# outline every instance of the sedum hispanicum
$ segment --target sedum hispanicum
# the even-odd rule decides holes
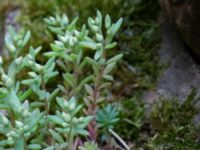
[[[70,22],[66,15],[51,17],[44,19],[50,31],[57,36],[56,40],[52,43],[50,43],[51,51],[46,51],[44,55],[47,61],[42,63],[36,58],[41,57],[41,47],[36,48],[30,47],[26,55],[23,52],[31,36],[30,30],[26,32],[22,31],[17,33],[12,27],[9,27],[10,37],[4,40],[9,51],[11,59],[8,65],[4,65],[2,57],[0,57],[0,72],[1,76],[0,99],[0,149],[29,150],[46,150],[77,149],[79,145],[77,145],[78,141],[89,141],[84,146],[80,146],[79,149],[84,149],[89,150],[93,146],[98,149],[97,139],[101,128],[108,129],[113,126],[114,123],[118,121],[117,115],[118,113],[117,109],[107,104],[108,94],[113,80],[112,72],[123,55],[119,54],[110,57],[107,52],[114,48],[117,44],[114,40],[114,36],[119,29],[122,23],[122,17],[114,24],[108,14],[104,19],[98,10],[96,18],[89,18],[87,25],[77,26],[78,17]],[[22,80],[19,76],[22,72],[26,74]],[[61,80],[57,83],[52,85],[48,83],[56,82],[55,78]]]

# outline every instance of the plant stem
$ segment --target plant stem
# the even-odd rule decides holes
[[[88,109],[89,114],[87,115],[91,115],[94,116],[94,119],[89,123],[88,128],[90,135],[91,140],[95,142],[97,141],[98,134],[98,130],[96,120],[95,121],[96,114],[98,107],[96,102],[99,96],[100,91],[99,90],[99,86],[101,85],[102,75],[103,72],[102,69],[101,69],[99,74],[96,77],[94,85],[94,91],[92,96],[93,98],[93,102],[92,100],[91,104]]]
[[[28,150],[27,143],[26,145],[25,137],[23,135],[24,145],[24,150]]]
[[[99,70],[99,74],[96,75],[96,78],[94,84],[94,91],[92,96],[93,98],[93,100],[91,104],[88,109],[89,115],[95,116],[94,117],[94,119],[89,123],[88,128],[90,135],[91,140],[95,142],[97,141],[98,133],[98,129],[97,124],[95,119],[97,110],[98,108],[97,103],[96,103],[100,94],[100,90],[99,88],[101,84],[103,73],[104,67],[106,66],[101,66]],[[102,49],[104,49],[103,51],[102,58],[106,58],[105,48]],[[104,41],[102,43],[104,46]],[[101,33],[102,35],[102,32]]]
[[[72,129],[72,125],[73,127],[72,122],[73,119],[71,117],[70,124],[70,129],[67,137],[68,147],[70,150],[72,148],[73,144],[73,136],[71,135],[72,131],[71,133]]]
[[[41,77],[42,83],[41,82],[42,86],[42,90],[46,92],[46,84],[45,84],[43,75],[41,73]],[[48,102],[47,98],[45,98],[45,111],[47,116],[49,113],[49,109]]]
[[[48,100],[49,99],[45,98],[45,108],[46,118],[49,114],[49,107]],[[42,84],[41,82],[42,86],[42,90],[46,92],[47,91],[46,88],[46,84],[45,84],[43,75],[41,72],[41,76]],[[51,136],[49,135],[47,135],[47,143],[51,144],[52,142]],[[47,128],[47,132],[50,128],[50,126],[48,122],[46,128]]]

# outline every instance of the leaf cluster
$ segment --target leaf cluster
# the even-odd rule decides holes
[[[44,19],[48,26],[49,30],[57,35],[57,39],[50,46],[52,50],[43,54],[48,60],[44,63],[38,62],[37,58],[42,48],[40,47],[36,48],[30,47],[28,53],[23,56],[22,51],[27,44],[31,35],[30,31],[25,32],[23,31],[16,33],[12,27],[9,28],[10,35],[5,39],[6,45],[12,59],[7,68],[3,67],[3,61],[0,57],[0,72],[1,76],[0,101],[0,108],[5,112],[0,114],[0,133],[2,137],[0,144],[0,148],[7,149],[7,148],[20,150],[35,149],[55,150],[77,148],[76,140],[86,141],[90,139],[96,142],[95,138],[98,138],[98,125],[93,123],[97,121],[97,111],[102,115],[104,122],[101,122],[101,127],[107,128],[117,121],[117,109],[113,108],[109,105],[104,109],[103,107],[107,104],[102,102],[107,99],[105,91],[109,89],[110,83],[113,79],[111,72],[115,67],[118,61],[122,58],[121,53],[111,58],[106,58],[106,51],[114,47],[116,43],[112,41],[115,34],[121,25],[123,19],[119,19],[116,23],[112,23],[109,14],[105,19],[105,27],[107,30],[105,38],[102,31],[103,25],[103,17],[98,10],[96,19],[89,18],[88,21],[89,30],[84,24],[80,30],[76,25],[77,17],[70,23],[66,15],[51,17]],[[60,73],[62,76],[62,84],[55,83],[54,87],[48,88],[48,84],[51,79],[57,77]],[[16,75],[24,70],[28,70],[26,79],[21,79]],[[93,50],[93,57],[84,55],[86,50]],[[85,73],[84,66],[92,69],[88,70],[90,74]],[[111,114],[112,120],[106,115]],[[93,145],[97,148],[97,142]],[[31,98],[34,93],[34,99]]]

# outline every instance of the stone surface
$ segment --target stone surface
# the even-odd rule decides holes
[[[171,23],[176,27],[184,40],[195,54],[197,56],[200,58],[200,1],[198,0],[159,0],[160,2],[160,4],[165,14],[168,18]]]
[[[188,53],[187,47],[181,39],[175,29],[166,21],[162,21],[161,24],[161,37],[162,35],[161,47],[159,51],[160,59],[161,63],[167,66],[165,70],[161,75],[158,81],[157,90],[158,95],[163,96],[167,98],[171,98],[175,96],[182,100],[190,93],[193,88],[196,88],[198,91],[197,95],[200,96],[200,65],[194,61],[194,60],[189,52]]]
[[[5,44],[4,40],[6,37],[10,37],[8,29],[9,26],[15,27],[13,28],[17,31],[18,31],[20,27],[19,23],[17,23],[15,19],[19,12],[19,8],[11,8],[13,9],[9,9],[4,12],[4,14],[1,14],[0,21],[0,54],[3,55],[5,56],[3,57],[8,57],[8,53],[6,49],[5,50],[5,45],[3,44]]]

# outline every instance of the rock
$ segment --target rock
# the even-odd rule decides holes
[[[181,35],[181,36],[194,53],[199,59],[200,57],[200,8],[200,1],[198,0],[159,0],[160,2],[160,4],[165,14],[168,18],[170,22],[174,25]]]
[[[162,21],[161,24],[161,39],[162,37],[161,46],[159,51],[160,59],[161,63],[167,66],[164,71],[161,75],[158,81],[157,88],[157,92],[159,96],[163,96],[167,99],[171,99],[173,97],[177,97],[181,100],[184,100],[192,90],[194,88],[196,88],[198,92],[196,96],[200,96],[200,65],[193,60],[190,54],[187,50],[187,48],[177,32],[173,27],[173,25],[172,25],[166,21]]]
[[[11,26],[16,30],[14,31],[18,31],[20,28],[19,22],[18,24],[16,21],[16,19],[15,19],[19,12],[19,8],[15,8],[11,9],[8,9],[5,14],[4,27],[4,32],[3,36],[4,34],[4,39],[6,38],[10,38],[9,27],[10,26]],[[4,45],[3,44],[4,48],[3,46],[3,52],[2,54],[3,56],[8,58],[9,56],[8,52]]]
[[[3,55],[5,57],[9,57],[8,51],[6,50],[5,45],[4,38],[5,40],[5,38],[10,36],[9,34],[8,27],[10,26],[14,27],[14,28],[17,32],[20,28],[20,27],[19,23],[15,20],[17,19],[15,19],[19,12],[19,8],[17,7],[12,7],[5,9],[4,13],[0,14],[0,55]]]

